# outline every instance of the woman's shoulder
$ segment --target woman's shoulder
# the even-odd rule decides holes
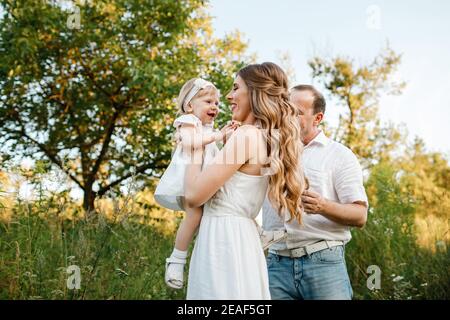
[[[253,132],[260,132],[260,128],[254,125],[248,124],[242,124],[244,125],[240,125],[236,130],[236,132],[244,133]]]
[[[239,126],[235,131],[235,135],[240,136],[250,137],[257,138],[262,136],[262,132],[260,128],[254,125],[246,124]]]
[[[229,140],[233,140],[234,143],[240,146],[245,146],[245,148],[249,148],[253,151],[256,146],[265,147],[265,137],[262,130],[260,128],[253,125],[243,125],[238,127],[230,138]]]
[[[262,129],[258,126],[245,124],[247,125],[242,125],[236,129],[235,134],[234,142],[236,145],[238,151],[243,152],[248,156],[247,160],[252,163],[250,166],[258,165],[258,169],[261,164],[264,164],[267,159],[267,150],[266,139]],[[245,171],[243,166],[240,170]],[[248,164],[243,165],[248,167]]]
[[[202,122],[194,115],[192,114],[185,114],[178,117],[174,120],[174,122],[173,126],[176,127],[181,126],[179,125],[186,124],[197,125]]]

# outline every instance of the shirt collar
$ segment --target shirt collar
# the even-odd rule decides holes
[[[315,144],[319,144],[324,146],[328,145],[330,139],[326,136],[322,130],[321,130],[319,134],[311,141],[304,147],[308,147]]]

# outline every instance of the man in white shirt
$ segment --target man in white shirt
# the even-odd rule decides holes
[[[263,229],[268,230],[286,230],[287,235],[286,241],[270,245],[267,259],[270,287],[272,299],[352,299],[352,291],[346,267],[344,253],[345,245],[351,238],[350,227],[363,227],[366,221],[368,203],[363,184],[362,170],[356,157],[351,150],[339,143],[328,138],[318,127],[324,116],[326,104],[323,95],[310,85],[298,85],[291,90],[291,101],[300,109],[300,122],[304,147],[302,158],[305,174],[309,181],[310,187],[303,195],[302,200],[306,212],[302,217],[303,222],[300,226],[294,218],[292,222],[286,223],[290,215],[285,215],[284,219],[279,216],[266,198],[263,208]]]

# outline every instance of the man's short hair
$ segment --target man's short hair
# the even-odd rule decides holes
[[[313,103],[313,108],[314,114],[316,114],[320,112],[325,113],[326,107],[326,101],[324,97],[316,88],[311,85],[307,85],[303,84],[302,85],[298,85],[293,87],[292,90],[305,91],[310,91],[313,95],[314,100]]]

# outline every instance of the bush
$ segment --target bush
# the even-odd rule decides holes
[[[407,194],[402,191],[394,169],[389,164],[381,164],[372,169],[366,187],[369,197],[370,206],[367,224],[362,230],[352,230],[353,240],[348,244],[346,257],[353,288],[356,299],[449,299],[450,279],[448,267],[449,257],[447,249],[433,253],[432,251],[420,247],[417,243],[417,236],[415,224],[415,211],[413,199]],[[381,289],[372,291],[368,289],[366,281],[369,275],[366,269],[371,265],[377,265],[381,270]]]

